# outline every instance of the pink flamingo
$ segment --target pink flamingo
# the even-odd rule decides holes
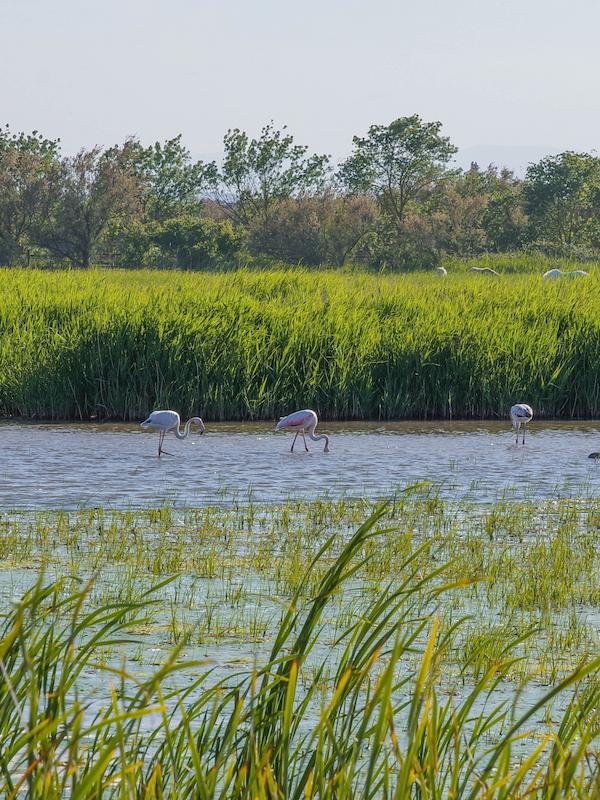
[[[524,426],[532,420],[533,416],[533,412],[532,407],[526,404],[520,403],[512,406],[510,410],[510,415],[513,427],[516,432],[516,442],[518,445],[519,437],[519,430],[522,424]],[[523,427],[522,440],[522,444],[524,444],[525,438],[525,427]]]
[[[197,417],[193,417],[188,420],[185,426],[183,434],[180,430],[180,417],[177,411],[170,410],[155,410],[150,415],[140,426],[144,429],[153,429],[159,431],[159,438],[158,457],[163,453],[173,455],[162,449],[164,438],[167,432],[173,430],[178,439],[183,439],[187,438],[191,423],[200,427],[200,434],[204,433],[205,427],[201,418]]]
[[[304,410],[298,411],[281,418],[277,424],[276,430],[291,430],[295,431],[295,435],[290,452],[293,452],[295,443],[298,435],[302,433],[305,449],[308,453],[308,448],[305,436],[305,430],[307,430],[310,439],[314,441],[325,440],[324,452],[329,453],[329,438],[326,434],[315,435],[314,431],[318,422],[318,418],[316,413],[308,408]]]

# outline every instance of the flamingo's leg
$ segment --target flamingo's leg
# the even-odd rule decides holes
[[[293,452],[295,443],[298,435],[299,431],[297,431],[294,438],[290,451],[291,452]]]
[[[164,431],[162,434],[161,445],[161,449],[160,453],[168,455],[173,456],[175,455],[171,453],[162,449],[162,445],[166,436],[166,432],[168,431]]]
[[[305,449],[306,452],[308,452],[308,447],[306,441],[304,429],[302,429],[302,433]]]
[[[166,435],[166,431],[161,431],[159,437],[159,447],[158,454],[159,458],[162,454],[173,456],[174,454],[164,450],[162,446]]]

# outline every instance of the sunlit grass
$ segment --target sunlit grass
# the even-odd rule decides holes
[[[291,583],[284,583],[265,646],[248,662],[220,679],[212,662],[193,657],[197,626],[184,627],[175,648],[153,659],[144,657],[141,642],[168,599],[177,614],[196,594],[169,577],[161,581],[125,555],[110,597],[97,596],[103,576],[88,584],[39,578],[6,615],[0,637],[0,790],[5,797],[51,798],[368,798],[391,797],[439,798],[593,797],[600,776],[594,740],[600,729],[599,659],[582,658],[550,687],[531,697],[524,682],[512,696],[503,689],[532,634],[500,623],[465,634],[465,618],[451,619],[452,597],[469,590],[471,579],[460,576],[460,565],[443,560],[435,535],[417,544],[415,527],[430,528],[426,505],[405,500],[391,508],[381,507],[354,532],[311,531],[316,540]],[[218,531],[217,512],[187,512],[179,517],[167,508],[147,514],[96,511],[5,520],[4,532],[10,537],[13,526],[27,524],[34,554],[55,537],[59,550],[87,555],[98,538],[117,543],[126,531],[163,547],[166,536],[185,537],[212,518]],[[281,541],[281,513],[256,509],[248,542],[276,530]],[[367,577],[383,542],[394,557],[393,567],[376,582]],[[244,593],[229,585],[227,599],[235,620]],[[325,523],[333,513],[342,524],[350,515],[320,504],[319,515]],[[333,637],[331,618],[339,615],[343,598],[352,599]],[[452,692],[445,674],[455,659],[459,665]],[[274,545],[275,561],[284,560],[287,544]],[[253,544],[235,564],[236,569],[253,558]],[[296,509],[301,529],[311,513],[304,507]],[[569,523],[575,539],[581,517]],[[231,536],[235,514],[227,520]],[[444,517],[438,505],[432,514]]]
[[[143,419],[153,407],[174,407],[184,414],[199,413],[206,419],[270,419],[297,407],[312,407],[329,419],[464,417],[504,417],[515,400],[531,402],[537,415],[597,416],[600,408],[600,286],[598,277],[544,284],[539,273],[487,278],[453,272],[443,280],[433,274],[379,275],[361,273],[289,271],[210,274],[136,271],[44,272],[1,270],[3,290],[0,300],[0,413],[47,418]]]

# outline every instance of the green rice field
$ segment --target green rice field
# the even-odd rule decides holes
[[[600,412],[600,279],[592,266],[588,278],[542,283],[541,273],[550,264],[540,261],[538,272],[517,273],[508,269],[498,277],[468,274],[467,261],[444,279],[433,274],[385,275],[335,271],[311,272],[295,269],[266,272],[195,273],[103,270],[79,271],[3,270],[0,303],[0,414],[42,419],[143,419],[155,407],[175,407],[183,414],[200,413],[206,420],[271,419],[294,408],[313,407],[324,419],[501,418],[513,402],[525,401],[533,405],[537,417],[597,417]]]

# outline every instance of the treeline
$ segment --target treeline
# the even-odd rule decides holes
[[[405,269],[433,266],[446,256],[466,257],[528,249],[552,255],[580,258],[597,257],[600,250],[600,158],[588,153],[565,152],[530,165],[524,178],[492,165],[484,169],[473,163],[466,172],[451,165],[457,149],[441,132],[441,122],[426,123],[416,115],[398,119],[386,126],[372,126],[365,137],[354,137],[350,157],[336,166],[327,155],[311,154],[286,131],[267,124],[256,139],[235,128],[224,136],[222,163],[195,161],[179,136],[146,147],[135,137],[110,148],[93,147],[71,156],[62,155],[59,140],[50,140],[37,133],[13,133],[8,126],[0,131],[0,263],[11,265],[41,265],[54,261],[84,268],[92,264],[193,269],[226,269],[253,260],[258,264],[277,260],[313,266],[355,263],[374,268]]]

